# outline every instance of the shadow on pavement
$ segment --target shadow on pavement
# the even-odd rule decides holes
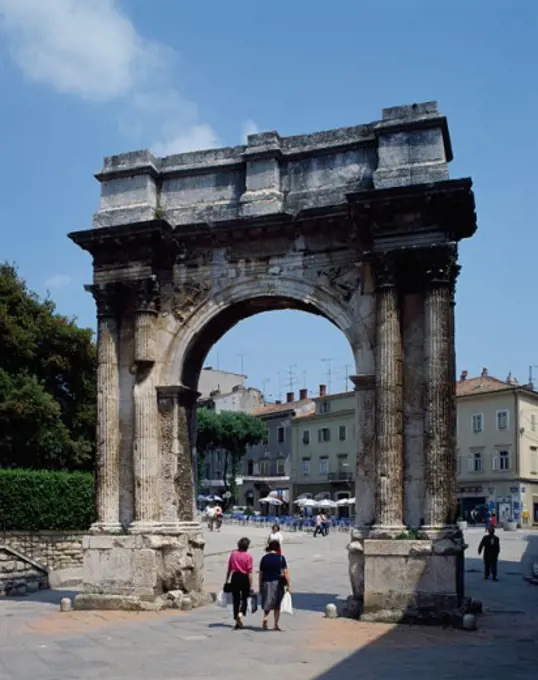
[[[334,603],[338,600],[339,595],[335,594],[319,593],[292,592],[293,607],[297,610],[313,611],[318,612],[323,612],[327,604]]]
[[[538,588],[524,581],[533,563],[538,561],[538,535],[529,534],[524,537],[527,543],[520,561],[499,560],[499,582],[484,581],[483,559],[474,553],[465,557],[465,595],[482,600],[485,614],[479,618],[478,631],[468,632],[451,628],[402,625],[369,624],[343,619],[325,622],[324,629],[326,637],[333,649],[349,649],[349,655],[326,671],[315,676],[316,680],[374,680],[419,680],[433,677],[437,680],[454,680],[458,678],[471,678],[475,680],[505,680],[512,677],[521,680],[535,680],[538,676]],[[500,531],[502,557],[503,535]],[[317,644],[322,648],[323,638]]]

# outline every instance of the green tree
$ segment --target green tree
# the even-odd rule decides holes
[[[18,275],[16,268],[4,263],[0,268],[0,466],[59,469],[92,469],[95,449],[96,391],[96,352],[91,329],[80,329],[73,320],[57,314],[52,299],[43,299],[28,289],[26,283]]]
[[[239,470],[241,461],[245,454],[248,447],[259,443],[265,439],[267,432],[265,423],[256,417],[246,413],[226,411],[218,413],[202,407],[197,412],[197,450],[200,469],[203,465],[205,455],[214,450],[224,451],[223,480],[225,494],[229,490],[234,500],[236,496],[236,477]]]

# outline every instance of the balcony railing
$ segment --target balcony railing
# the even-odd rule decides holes
[[[327,477],[328,481],[339,482],[349,482],[353,481],[353,473],[346,471],[340,471],[336,472],[332,472],[328,473]]]

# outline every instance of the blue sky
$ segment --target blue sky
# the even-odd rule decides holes
[[[457,366],[475,375],[484,367],[504,379],[509,371],[524,382],[530,364],[538,363],[538,314],[536,274],[538,259],[538,137],[536,130],[538,51],[538,3],[534,0],[452,0],[448,3],[419,0],[368,2],[349,0],[254,3],[213,0],[0,0],[0,257],[18,263],[21,274],[40,294],[49,291],[62,313],[77,316],[81,324],[94,327],[94,305],[82,286],[91,280],[91,258],[66,239],[66,232],[89,227],[98,202],[99,185],[93,178],[105,155],[149,146],[161,152],[242,143],[245,131],[277,129],[283,136],[378,120],[382,107],[437,99],[449,122],[455,158],[451,166],[451,177],[470,176],[474,179],[479,222],[478,235],[461,245],[462,270],[457,293]],[[353,362],[344,336],[323,319],[296,312],[274,312],[249,319],[228,333],[208,356],[208,362],[233,371],[243,367],[253,385],[262,385],[275,397],[286,390],[291,365],[296,388],[327,382],[327,359],[332,359],[332,391],[344,389],[345,367]]]

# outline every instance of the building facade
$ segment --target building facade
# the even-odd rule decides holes
[[[460,514],[467,519],[472,510],[483,506],[496,511],[499,520],[513,519],[523,524],[538,523],[538,393],[532,390],[530,385],[521,386],[510,375],[506,382],[490,376],[485,368],[480,377],[470,379],[464,370],[457,384],[457,473]]]
[[[294,498],[307,494],[313,497],[326,497],[336,501],[342,498],[354,496],[354,488],[357,447],[355,424],[356,395],[354,391],[327,395],[324,386],[320,386],[320,396],[314,399],[314,412],[294,418],[292,426],[293,441],[291,463],[291,471]]]
[[[286,503],[287,509],[291,508],[292,498],[291,476],[292,434],[292,423],[295,418],[303,417],[314,412],[314,400],[309,398],[305,389],[300,391],[299,400],[295,400],[294,392],[288,393],[286,403],[275,403],[256,409],[252,413],[263,420],[267,427],[267,440],[249,448],[243,460],[243,475],[239,482],[241,504],[259,509],[259,500],[274,491]]]
[[[223,411],[241,412],[250,413],[263,406],[264,402],[263,394],[259,389],[245,386],[247,376],[223,371],[216,371],[209,367],[202,369],[198,390],[201,394],[197,403],[198,407],[204,407],[219,413]],[[225,463],[225,451],[206,452],[203,463],[203,472],[200,491],[204,494],[218,494],[224,485],[223,478]]]
[[[203,368],[200,374],[197,388],[200,395],[200,400],[205,400],[215,393],[219,393],[223,394],[230,393],[238,386],[244,386],[247,379],[246,375],[215,369],[209,366]]]

